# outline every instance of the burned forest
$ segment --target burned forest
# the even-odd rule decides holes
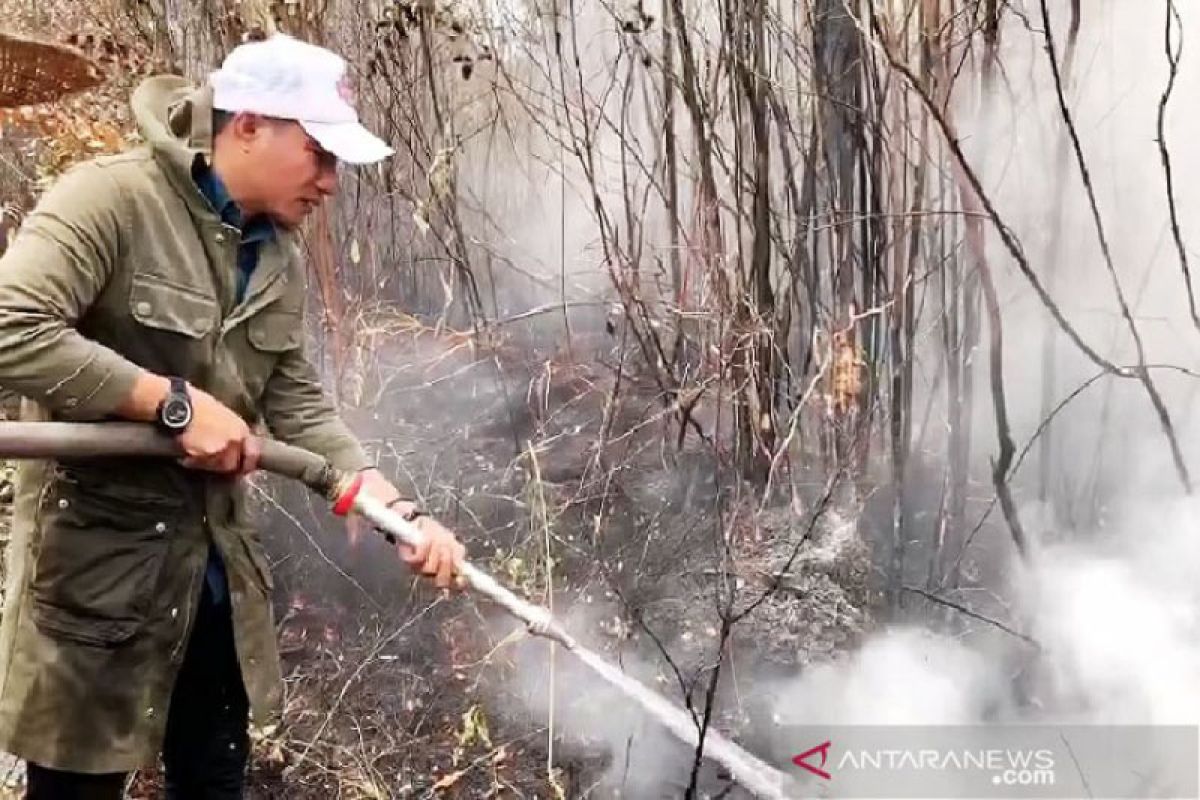
[[[338,188],[300,229],[307,284],[306,344],[339,411],[385,476],[460,536],[471,563],[527,604],[546,609],[584,654],[528,628],[479,591],[440,592],[411,572],[367,519],[339,516],[300,483],[258,472],[248,480],[272,577],[271,602],[285,677],[283,721],[251,730],[248,798],[710,798],[834,796],[854,727],[896,747],[1019,726],[1075,726],[1082,744],[1165,730],[1130,773],[1062,759],[986,796],[935,784],[863,784],[857,797],[1084,797],[1196,796],[1200,694],[1200,508],[1194,494],[1200,462],[1200,252],[1200,8],[1175,0],[184,0],[0,0],[0,100],[0,253],[53,181],[86,160],[142,147],[128,100],[143,78],[169,72],[202,81],[237,44],[282,33],[338,51],[350,65],[358,114],[396,153],[377,165],[338,167]],[[80,60],[28,68],[60,83],[52,96],[12,93],[24,40],[52,43]],[[162,771],[143,769],[126,789],[129,798],[162,797]],[[21,764],[13,762],[0,797],[23,797]],[[650,708],[661,700],[675,711],[682,735]],[[0,488],[7,526],[12,463]],[[776,795],[753,783],[783,779]]]

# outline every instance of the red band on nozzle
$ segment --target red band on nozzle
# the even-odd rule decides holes
[[[362,486],[363,482],[363,476],[360,472],[354,478],[350,485],[337,499],[332,509],[334,514],[340,516],[346,516],[353,508],[354,501]]]

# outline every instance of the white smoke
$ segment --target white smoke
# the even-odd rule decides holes
[[[746,740],[756,739],[756,728],[777,731],[765,758],[787,772],[785,753],[810,743],[788,740],[789,730],[800,726],[863,725],[961,726],[994,724],[1155,725],[1200,724],[1200,564],[1200,503],[1188,500],[1121,521],[1105,536],[1091,542],[1037,548],[1031,563],[1012,569],[1010,626],[1036,640],[1039,647],[980,623],[957,638],[910,625],[880,630],[855,650],[788,680],[762,678],[752,669],[726,668],[722,697],[727,707],[738,697],[767,701],[772,717],[750,720]],[[563,739],[606,751],[612,756],[604,783],[633,797],[677,796],[691,767],[688,753],[635,705],[560,651],[552,667],[545,646],[517,649],[515,706],[549,723]],[[676,700],[680,690],[668,670],[626,647],[622,662],[628,673]],[[610,609],[582,612],[578,607],[569,613],[569,626],[598,646]]]

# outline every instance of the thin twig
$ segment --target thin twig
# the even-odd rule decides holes
[[[903,590],[920,596],[929,601],[952,609],[972,618],[993,626],[1032,645],[1041,651],[1042,647],[1038,641],[1032,637],[1010,627],[1004,623],[976,612],[962,605],[946,599],[917,587],[904,585]]]
[[[1173,0],[1166,0],[1166,16],[1164,38],[1164,47],[1169,69],[1168,81],[1158,105],[1157,124],[1157,141],[1163,167],[1171,228],[1178,254],[1188,301],[1189,312],[1196,327],[1200,330],[1200,318],[1198,314],[1186,250],[1179,225],[1171,160],[1166,140],[1165,125],[1166,109],[1175,85],[1183,46],[1182,24]],[[1173,22],[1179,25],[1178,44],[1173,49],[1172,44]]]

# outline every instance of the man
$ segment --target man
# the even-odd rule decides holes
[[[151,78],[134,92],[133,107],[146,147],[75,168],[50,190],[0,262],[0,384],[23,394],[25,418],[82,420],[123,419],[153,422],[176,437],[185,456],[179,464],[147,459],[21,464],[6,602],[0,629],[0,747],[28,760],[28,798],[118,798],[127,772],[164,757],[168,798],[240,798],[248,748],[247,719],[266,724],[278,711],[281,681],[270,603],[269,566],[248,512],[244,475],[254,469],[259,450],[251,429],[261,421],[281,440],[318,452],[342,470],[365,470],[365,490],[416,519],[417,511],[375,470],[326,399],[303,345],[304,274],[294,230],[336,187],[336,162],[369,163],[390,155],[391,150],[359,124],[346,89],[344,61],[323,49],[280,36],[236,48],[205,85],[195,89],[176,77]],[[445,588],[461,564],[464,549],[446,529],[421,516],[426,545],[405,560]]]

